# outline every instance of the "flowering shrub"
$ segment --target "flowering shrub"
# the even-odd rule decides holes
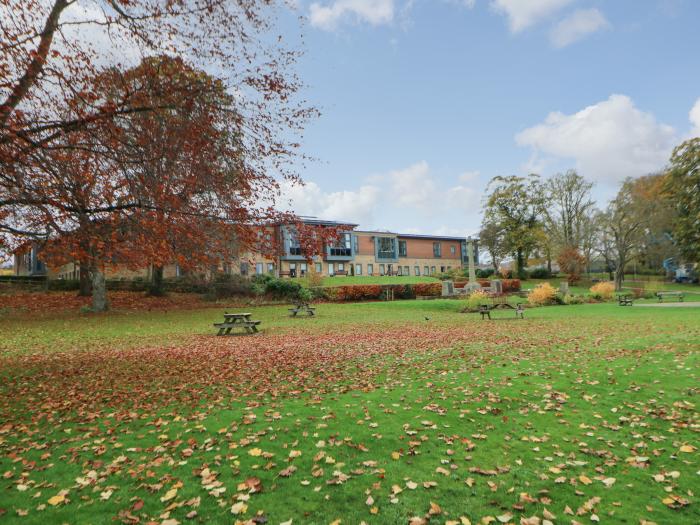
[[[440,296],[442,293],[442,287],[441,283],[418,283],[413,285],[413,290],[416,296]]]
[[[482,290],[478,290],[470,294],[467,300],[467,305],[469,310],[477,310],[480,304],[486,304],[488,297],[487,293]]]
[[[552,304],[556,301],[557,293],[556,289],[546,282],[540,284],[532,290],[528,296],[528,303],[539,306]]]
[[[592,286],[590,289],[591,294],[594,298],[602,300],[608,300],[612,299],[615,289],[614,283],[609,282],[601,282]]]

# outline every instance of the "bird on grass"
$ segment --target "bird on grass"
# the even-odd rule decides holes
[[[430,317],[424,316],[424,318],[426,321],[430,321],[431,319]]]

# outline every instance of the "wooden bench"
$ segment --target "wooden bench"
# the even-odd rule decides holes
[[[224,313],[224,322],[212,324],[218,329],[217,336],[230,335],[233,329],[237,328],[241,328],[245,330],[245,332],[250,334],[259,332],[257,327],[261,324],[261,321],[251,320],[251,313]]]
[[[679,302],[683,302],[684,297],[684,293],[681,291],[659,291],[661,292],[656,292],[656,295],[659,301],[659,302],[663,302],[663,298],[666,297],[677,297]]]
[[[481,315],[482,320],[486,317],[491,318],[491,311],[499,308],[504,309],[511,309],[515,311],[516,318],[524,319],[524,308],[521,302],[514,306],[506,302],[499,302],[492,305],[485,304],[479,305],[479,312]]]
[[[297,303],[294,307],[289,309],[290,315],[292,317],[296,317],[299,312],[306,312],[307,316],[311,317],[315,316],[315,312],[316,308],[311,306],[307,303]]]
[[[622,295],[618,295],[618,302],[620,306],[633,306],[633,299],[631,295],[625,294],[620,294]]]

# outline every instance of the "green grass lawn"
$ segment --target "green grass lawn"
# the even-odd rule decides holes
[[[320,524],[399,523],[518,523],[534,516],[556,523],[697,524],[700,520],[700,466],[698,446],[698,349],[700,345],[700,308],[626,308],[604,304],[527,309],[524,321],[503,310],[495,321],[481,321],[478,314],[460,314],[461,300],[319,305],[317,318],[290,319],[284,306],[252,308],[253,317],[262,321],[261,335],[215,338],[212,325],[222,313],[217,310],[70,315],[8,316],[0,320],[0,523],[223,523]]]

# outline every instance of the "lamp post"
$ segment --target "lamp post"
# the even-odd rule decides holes
[[[475,264],[474,255],[474,249],[473,240],[470,235],[467,239],[467,252],[469,268],[469,284],[476,284]]]

